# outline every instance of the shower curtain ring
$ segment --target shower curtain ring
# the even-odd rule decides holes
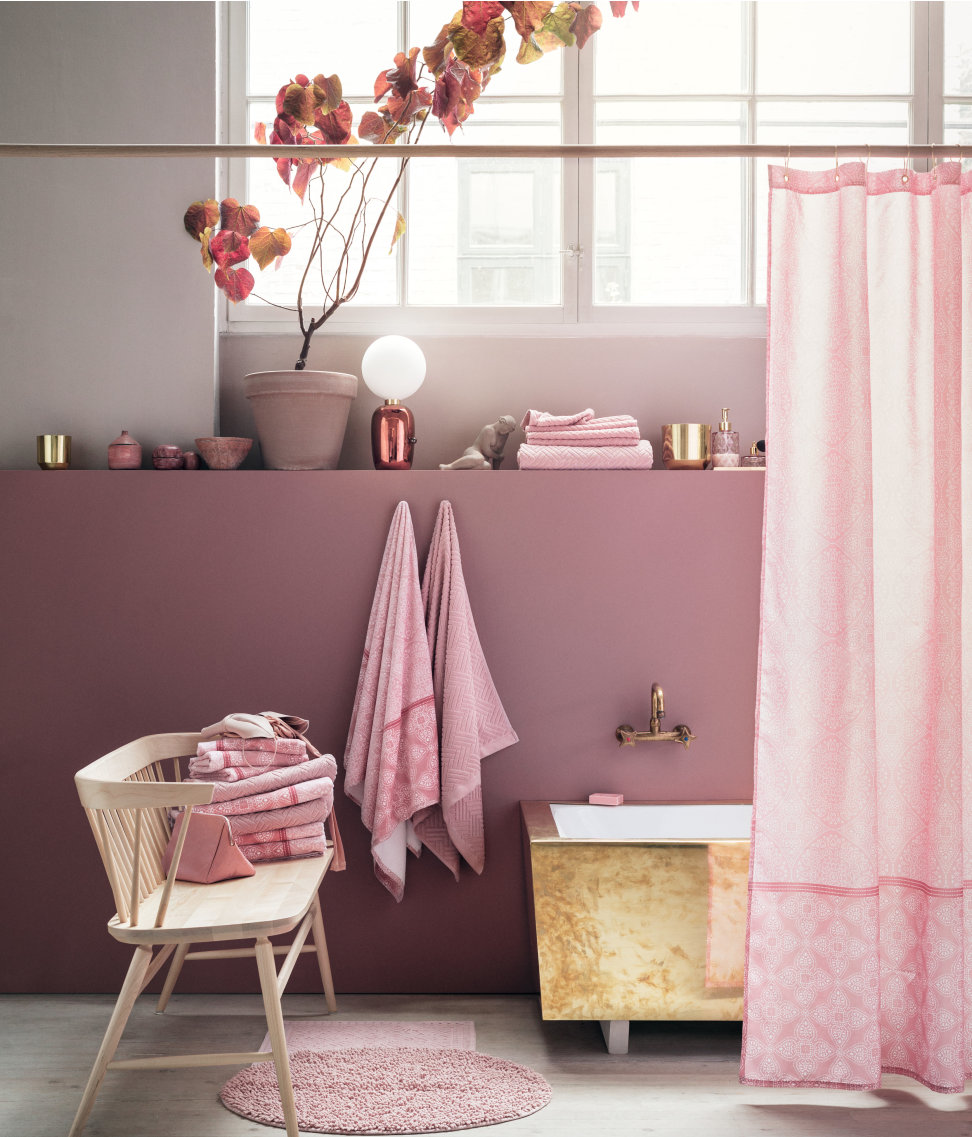
[[[840,179],[839,170],[839,158],[837,145],[835,145],[835,183],[839,183]]]
[[[871,148],[870,144],[866,144],[866,148],[867,152],[865,164],[865,179],[869,174],[869,164],[871,156]]]
[[[909,144],[906,151],[906,157],[904,171],[901,180],[904,185],[909,184],[909,176],[911,157],[911,149]]]
[[[789,178],[788,178],[790,158],[790,152],[791,148],[788,143],[785,161],[783,179],[785,183],[788,183]]]
[[[932,143],[931,146],[932,155],[931,153],[932,168],[931,172],[933,181],[937,182],[937,169],[936,148],[936,144]]]

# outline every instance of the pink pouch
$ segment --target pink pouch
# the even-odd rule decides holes
[[[228,820],[225,816],[194,813],[191,816],[175,879],[199,883],[212,883],[229,879],[255,875],[255,870],[235,843]],[[162,869],[168,875],[179,834],[187,814],[183,813],[176,818],[170,839],[162,858]]]

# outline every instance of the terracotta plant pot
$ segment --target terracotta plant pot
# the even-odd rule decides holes
[[[264,465],[269,469],[296,470],[333,469],[338,465],[352,399],[356,396],[358,379],[347,373],[302,370],[262,372],[245,375],[243,382],[244,394],[250,403],[262,449]]]

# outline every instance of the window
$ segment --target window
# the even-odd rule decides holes
[[[750,159],[479,160],[414,159],[399,193],[399,207],[407,219],[406,236],[387,257],[379,237],[356,300],[337,315],[342,323],[374,322],[380,308],[382,326],[432,327],[485,324],[679,326],[761,329],[765,299],[766,163]],[[465,143],[672,142],[972,143],[972,4],[838,0],[693,3],[649,3],[616,21],[605,11],[604,26],[582,51],[554,52],[528,67],[509,61],[476,103],[475,112],[452,138],[459,156]],[[229,138],[248,142],[256,121],[272,122],[275,91],[298,69],[339,73],[356,122],[370,106],[375,75],[404,46],[429,44],[457,6],[435,0],[362,0],[325,8],[308,0],[254,0],[229,5]],[[307,216],[266,159],[229,163],[227,193],[258,204],[272,224],[296,225]],[[230,327],[267,325],[293,296],[300,255],[290,254],[278,273],[263,273],[250,300],[229,309]],[[433,119],[422,141],[445,141]],[[378,162],[382,178],[394,178],[395,163]],[[901,164],[873,159],[872,170]]]

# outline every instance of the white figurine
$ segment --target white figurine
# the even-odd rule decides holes
[[[485,425],[478,434],[473,444],[467,448],[459,458],[448,464],[440,464],[439,468],[443,470],[459,470],[463,469],[478,470],[498,469],[501,465],[503,452],[509,436],[516,428],[516,421],[512,416],[504,415],[493,423]]]

